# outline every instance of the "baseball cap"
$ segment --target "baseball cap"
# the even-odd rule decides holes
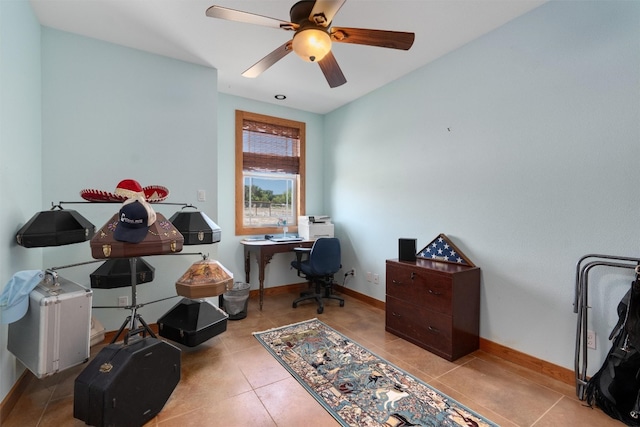
[[[0,323],[6,324],[15,322],[23,317],[27,312],[29,305],[29,295],[34,288],[41,282],[44,277],[44,271],[40,270],[25,270],[15,273],[5,286],[0,297]]]
[[[156,213],[147,202],[139,198],[129,199],[123,203],[118,215],[118,221],[113,236],[115,240],[124,242],[135,243],[141,242],[147,236],[148,228],[156,221]]]

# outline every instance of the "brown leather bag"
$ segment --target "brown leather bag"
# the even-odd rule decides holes
[[[113,233],[118,223],[118,214],[114,214],[109,221],[96,232],[90,242],[91,250],[93,258],[99,259],[112,258],[126,258],[150,255],[158,255],[176,253],[182,250],[184,242],[184,237],[175,227],[175,226],[160,213],[156,213],[156,221],[149,228],[147,235],[144,240],[138,243],[131,243],[114,240]]]

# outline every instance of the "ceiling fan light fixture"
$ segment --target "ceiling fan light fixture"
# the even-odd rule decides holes
[[[331,39],[328,33],[322,29],[314,28],[307,28],[298,31],[293,37],[292,46],[293,51],[304,60],[308,62],[316,62],[322,60],[331,49]]]

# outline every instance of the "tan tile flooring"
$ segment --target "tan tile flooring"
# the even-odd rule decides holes
[[[265,297],[263,312],[259,311],[257,301],[251,298],[247,318],[229,322],[225,332],[196,347],[180,347],[182,351],[181,380],[163,409],[147,426],[243,426],[302,426],[306,427],[339,425],[253,337],[252,333],[316,317],[374,352],[502,426],[623,426],[598,410],[587,407],[576,398],[574,386],[558,382],[479,351],[451,363],[384,331],[384,312],[347,296],[345,307],[339,307],[336,301],[327,302],[324,313],[318,316],[314,302],[302,304],[295,309],[290,306],[295,294],[279,294]],[[73,386],[75,378],[86,365],[82,365],[41,380],[33,379],[2,427],[84,426],[84,422],[73,418]],[[91,349],[93,355],[99,350],[97,346]]]

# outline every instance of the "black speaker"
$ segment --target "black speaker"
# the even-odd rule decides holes
[[[416,261],[416,245],[417,239],[403,238],[399,238],[399,261]]]

